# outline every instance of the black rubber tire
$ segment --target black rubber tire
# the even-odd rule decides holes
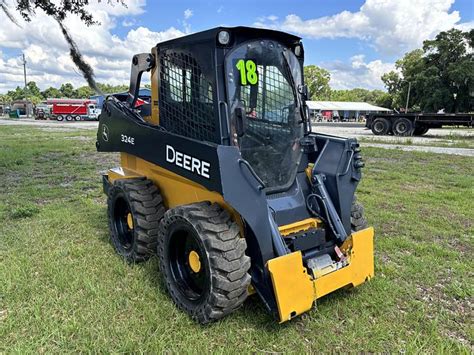
[[[163,201],[158,189],[151,181],[144,178],[137,178],[135,179],[123,179],[114,181],[108,192],[108,216],[111,242],[118,254],[130,263],[145,261],[155,254],[157,245],[159,223],[165,212]],[[132,214],[133,228],[127,228],[121,218],[119,209],[123,209],[124,204],[126,204],[125,209]],[[124,242],[125,237],[130,241]]]
[[[404,117],[399,117],[394,123],[392,129],[394,135],[401,136],[411,136],[413,133],[413,122],[408,119]]]
[[[391,130],[391,126],[390,121],[384,118],[378,117],[379,118],[375,118],[372,124],[371,129],[374,135],[388,135]]]
[[[413,135],[416,136],[421,136],[427,133],[429,129],[428,127],[420,126],[417,127],[416,126],[413,132]]]
[[[57,115],[59,116],[56,116],[56,120],[59,121],[63,121],[64,119],[65,118],[61,115]]]
[[[69,115],[68,115],[64,118],[66,118],[66,121],[72,121],[73,120],[73,116]]]
[[[365,217],[364,216],[364,208],[357,200],[356,196],[354,196],[351,209],[351,227],[352,231],[358,231],[364,229],[368,227],[368,223]]]
[[[81,116],[75,116],[74,119],[76,121],[81,121],[82,117],[81,119]]]
[[[233,221],[228,212],[222,209],[218,204],[205,202],[181,206],[168,210],[160,223],[158,245],[158,252],[161,272],[168,290],[174,302],[202,325],[217,320],[232,312],[242,305],[248,295],[248,289],[251,279],[248,272],[250,268],[250,258],[245,255],[246,246],[246,240],[241,237],[238,224]],[[183,280],[183,274],[189,273],[181,263],[182,273],[173,272],[176,268],[174,259],[173,239],[182,237],[185,230],[185,238],[194,238],[199,248],[199,255],[202,260],[202,268],[198,272],[203,272],[204,280],[201,291],[192,298],[192,291]]]

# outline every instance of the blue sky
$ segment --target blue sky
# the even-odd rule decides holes
[[[67,18],[66,23],[83,53],[95,69],[98,80],[115,84],[126,82],[128,78],[129,62],[133,53],[147,51],[156,42],[221,25],[234,26],[242,25],[274,28],[294,33],[303,37],[306,50],[306,64],[316,64],[328,69],[332,75],[331,85],[336,88],[384,88],[379,78],[384,72],[393,69],[395,61],[408,51],[420,47],[423,40],[434,37],[439,31],[455,27],[466,30],[474,27],[474,0],[378,0],[344,1],[339,0],[287,1],[186,1],[182,0],[162,1],[128,0],[129,7],[108,6],[104,0],[99,4],[92,2],[90,9],[103,25],[87,28],[76,18]],[[9,22],[1,12],[0,19],[4,25],[0,28],[0,93],[22,84],[21,66],[18,58],[23,52],[27,57],[30,80],[35,80],[41,88],[69,81],[77,86],[85,84],[75,70],[67,54],[67,47],[54,21],[39,13],[33,21],[20,29]]]
[[[135,24],[147,27],[156,30],[162,30],[173,26],[182,28],[183,14],[186,9],[192,9],[193,16],[186,21],[191,27],[192,31],[198,31],[221,25],[236,26],[242,25],[251,26],[263,16],[276,16],[282,19],[289,14],[295,14],[304,19],[318,18],[337,14],[343,11],[357,12],[366,1],[317,0],[309,1],[298,0],[286,1],[279,0],[273,1],[255,1],[244,0],[240,1],[203,1],[198,3],[194,1],[149,1],[146,6],[146,13],[138,18],[129,20],[135,20]],[[344,61],[348,58],[361,52],[365,54],[368,60],[379,59],[386,61],[393,61],[399,58],[396,54],[384,55],[373,50],[370,42],[348,38],[324,39],[303,38],[306,49],[306,63],[311,64],[318,64],[329,61],[338,60]],[[461,16],[461,22],[468,22],[474,20],[473,0],[458,0],[451,7],[451,11],[459,11]],[[127,33],[127,28],[117,27],[117,33],[123,35]],[[406,24],[409,26],[409,19]]]

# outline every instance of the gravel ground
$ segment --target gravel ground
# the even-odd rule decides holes
[[[56,128],[61,128],[61,130],[65,130],[88,129],[97,129],[98,125],[98,121],[73,121],[69,122],[65,121],[60,122],[58,121],[43,120],[25,119],[0,119],[0,125],[29,125],[39,127],[48,127],[53,129]]]
[[[426,135],[419,137],[378,136],[373,135],[372,131],[365,128],[363,124],[347,123],[338,123],[334,124],[324,123],[319,123],[312,126],[312,131],[320,133],[346,137],[354,137],[361,141],[361,146],[369,146],[387,149],[396,149],[408,151],[420,151],[444,154],[448,154],[470,156],[474,156],[474,149],[466,148],[449,147],[449,146],[460,142],[460,138],[465,142],[474,143],[474,129],[470,128],[457,128],[431,129]]]
[[[347,137],[354,137],[362,141],[362,146],[369,146],[387,149],[398,149],[408,151],[421,151],[444,154],[474,156],[474,149],[449,147],[449,145],[457,143],[455,137],[460,137],[474,143],[474,129],[459,128],[445,129],[432,129],[425,136],[419,137],[376,136],[362,124],[352,123],[313,123],[313,131],[326,134]],[[54,121],[37,121],[33,119],[21,119],[17,120],[5,119],[0,119],[0,125],[29,125],[54,130],[66,130],[87,129],[94,130],[99,126],[97,121],[62,122]],[[438,146],[443,144],[443,148]]]

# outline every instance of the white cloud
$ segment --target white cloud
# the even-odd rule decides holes
[[[183,27],[186,34],[188,34],[192,32],[191,27],[187,20],[189,20],[193,15],[193,11],[189,8],[184,11],[184,17],[182,21],[178,19],[178,23],[180,23]]]
[[[296,33],[308,38],[355,38],[367,41],[373,45],[380,53],[399,56],[410,50],[420,47],[423,41],[433,37],[438,33],[456,26],[469,26],[473,29],[473,23],[460,24],[460,15],[458,11],[449,11],[455,0],[396,0],[392,1],[380,0],[367,0],[357,12],[344,11],[334,15],[305,20],[294,14],[290,14],[282,21],[268,17],[257,19],[256,26],[277,28],[287,31]]]
[[[361,54],[350,57],[350,63],[346,63],[338,61],[327,63],[323,63],[321,66],[328,70],[331,75],[331,79],[330,84],[333,89],[349,89],[357,87],[369,89],[383,89],[383,83],[380,78],[385,73],[395,68],[394,63],[385,63],[380,60],[376,60],[368,62],[365,61],[365,56]]]
[[[123,20],[121,24],[122,24],[123,27],[133,27],[131,26],[135,25],[136,21],[133,19],[129,20],[125,19],[127,20]]]
[[[184,19],[186,20],[192,17],[193,16],[193,12],[192,10],[188,8],[188,10],[187,8],[184,12]]]
[[[221,13],[223,11],[224,7],[223,5],[222,5],[218,7],[217,12],[217,13]]]
[[[69,57],[69,48],[60,31],[58,24],[39,10],[30,23],[26,24],[17,16],[22,25],[20,29],[5,17],[4,13],[0,13],[0,20],[2,24],[0,28],[0,92],[4,92],[19,86],[23,86],[23,71],[20,59],[21,51],[25,53],[27,64],[27,81],[36,81],[39,87],[44,89],[50,86],[58,86],[66,82],[71,82],[75,87],[86,85],[86,81],[80,75]],[[147,52],[159,42],[184,35],[183,32],[173,27],[159,32],[153,31],[145,27],[140,27],[130,30],[123,38],[112,33],[117,21],[122,17],[126,17],[128,21],[133,21],[133,16],[143,13],[145,0],[128,0],[126,8],[117,4],[112,6],[108,5],[105,1],[90,6],[95,18],[100,21],[102,25],[86,27],[77,16],[70,16],[66,19],[65,23],[85,58],[92,65],[98,81],[113,84],[123,84],[129,81],[131,57],[136,53]],[[5,48],[16,49],[17,56],[7,58]]]

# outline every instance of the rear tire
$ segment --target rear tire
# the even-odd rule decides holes
[[[70,115],[67,115],[66,117],[66,121],[72,121],[73,119],[74,118]]]
[[[409,119],[402,117],[400,118],[399,118],[394,122],[393,127],[392,129],[394,134],[398,136],[411,136],[413,133],[413,124]]]
[[[364,208],[357,200],[356,196],[354,196],[351,209],[351,227],[352,231],[358,231],[364,229],[368,227],[368,223],[365,217],[364,216]]]
[[[76,121],[81,121],[81,116],[75,116],[74,119]]]
[[[232,312],[242,305],[248,295],[248,288],[251,279],[248,273],[250,266],[250,258],[245,255],[246,241],[240,235],[239,225],[233,221],[227,211],[223,210],[218,204],[205,202],[176,207],[166,212],[164,217],[160,224],[158,244],[158,254],[160,261],[160,268],[168,290],[174,302],[194,319],[203,324],[217,320]]]
[[[64,119],[65,118],[61,115],[58,115],[56,118],[57,121],[63,121]]]
[[[427,133],[429,129],[428,127],[422,126],[417,126],[419,127],[415,127],[413,134],[413,135],[417,136],[421,136]]]
[[[138,262],[145,261],[154,254],[156,250],[159,222],[163,216],[165,211],[162,198],[157,188],[152,181],[142,178],[130,179],[116,180],[110,188],[108,194],[108,215],[111,240],[116,252],[128,262]]]
[[[391,126],[390,121],[384,118],[378,117],[380,118],[377,118],[373,121],[371,129],[374,135],[386,135],[390,132],[391,128]]]

